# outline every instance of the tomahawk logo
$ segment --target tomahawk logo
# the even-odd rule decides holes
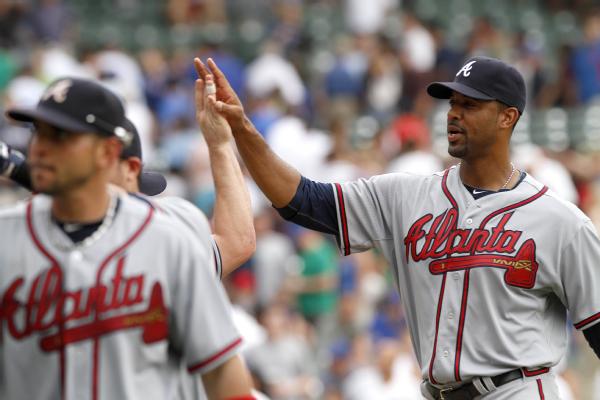
[[[51,98],[57,103],[62,103],[67,99],[68,92],[72,85],[72,80],[66,79],[57,82],[47,89],[41,99],[45,101]]]
[[[473,64],[476,63],[476,60],[472,61],[471,61],[466,64],[457,72],[456,76],[460,75],[462,73],[464,77],[466,77],[470,76],[471,71],[473,67]]]
[[[404,240],[406,248],[406,258],[415,261],[433,260],[429,263],[429,270],[431,274],[436,275],[454,271],[482,267],[500,268],[506,270],[504,280],[508,285],[525,288],[530,288],[534,286],[538,265],[536,261],[536,247],[533,239],[525,240],[517,250],[517,244],[522,235],[521,231],[505,229],[513,213],[504,214],[496,226],[488,230],[483,227],[475,229],[461,229],[457,228],[458,215],[455,209],[450,209],[435,217],[429,213],[414,222]]]

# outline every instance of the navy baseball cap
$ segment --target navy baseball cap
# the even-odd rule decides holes
[[[166,178],[161,174],[157,172],[149,171],[142,169],[139,178],[139,191],[150,196],[156,195],[162,193],[165,189],[167,185]],[[124,127],[127,131],[132,133],[131,142],[128,146],[124,146],[120,156],[122,160],[131,157],[136,157],[143,161],[141,142],[137,129],[130,120],[126,118],[124,122]]]
[[[15,120],[25,122],[33,122],[40,121],[69,132],[91,132],[108,136],[115,135],[126,145],[131,141],[133,135],[124,128],[125,114],[124,107],[118,96],[100,84],[91,80],[67,77],[56,80],[49,85],[34,108],[15,108],[7,111],[7,116]]]
[[[524,79],[520,73],[513,67],[500,60],[487,57],[480,56],[469,59],[457,73],[453,82],[433,82],[427,88],[428,94],[434,98],[447,99],[451,97],[453,90],[468,97],[483,100],[496,100],[512,107],[516,107],[522,115],[526,104],[526,91]]]

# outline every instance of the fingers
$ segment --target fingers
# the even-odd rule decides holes
[[[216,88],[212,75],[206,75],[205,78],[205,95],[210,98],[216,99]]]
[[[227,104],[227,103],[220,101],[216,101],[215,103],[215,107],[218,112],[222,115],[228,117],[238,117],[240,108],[236,106]]]
[[[218,67],[212,58],[208,58],[207,62],[209,67],[210,71],[214,75],[215,81],[218,87],[227,89],[228,91],[232,91],[232,90],[228,81],[223,73]]]
[[[205,76],[205,86],[204,90],[206,110],[210,113],[216,115],[221,112],[223,103],[222,101],[217,101],[217,95],[216,97],[217,90],[212,73]]]
[[[215,102],[216,104],[216,86],[213,80],[212,75],[208,74],[204,77],[206,78],[205,85],[204,94],[206,98],[205,102],[207,111],[212,114],[217,114],[216,107]]]
[[[205,85],[203,80],[198,78],[195,82],[195,94],[196,112],[200,112],[205,109],[203,108],[205,107],[204,103],[204,99]]]
[[[204,79],[206,75],[210,74],[209,73],[208,69],[206,67],[198,57],[194,58],[194,66],[199,78]]]

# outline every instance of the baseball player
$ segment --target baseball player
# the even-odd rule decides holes
[[[216,262],[215,272],[219,279],[226,276],[246,261],[253,254],[255,247],[255,234],[253,225],[251,205],[248,191],[233,149],[229,146],[211,146],[211,163],[215,185],[215,194],[213,248]],[[127,118],[123,126],[131,134],[131,143],[123,149],[119,161],[111,178],[111,182],[131,193],[141,193],[152,196],[162,193],[167,185],[165,178],[161,174],[143,169],[141,143],[137,129]],[[184,199],[172,196],[162,196],[150,200],[157,210],[173,217],[178,220],[195,235],[201,237],[208,223],[203,213],[195,206]],[[24,155],[0,141],[0,174],[26,188],[31,190],[31,183],[29,169]]]
[[[250,257],[254,250],[255,239],[249,195],[237,160],[229,141],[226,146],[210,146],[211,163],[216,189],[216,197],[214,213],[214,230],[212,244],[215,262],[215,274],[220,279],[238,267]],[[119,161],[110,182],[132,193],[140,192],[146,195],[153,196],[163,192],[166,187],[166,180],[161,174],[143,169],[141,143],[137,130],[130,120],[126,119],[123,126],[131,135],[131,143],[122,150]],[[174,196],[164,196],[145,200],[152,202],[156,211],[172,217],[202,241],[209,228],[208,222],[202,212],[190,202]],[[0,142],[0,174],[31,190],[30,174],[24,155]],[[184,370],[182,377],[183,381],[180,396],[184,398],[204,398],[200,382]],[[203,103],[199,103],[204,95],[201,86],[197,87],[198,116],[206,114]],[[202,126],[204,131],[222,128],[218,126]],[[200,122],[204,125],[212,119],[204,117]],[[230,129],[226,123],[225,128]]]
[[[115,95],[95,82],[65,77],[50,85],[34,109],[14,109],[7,113],[12,119],[34,122],[35,129],[29,149],[30,175],[33,188],[37,193],[30,201],[0,212],[0,224],[8,235],[0,246],[0,344],[0,398],[21,399],[55,399],[173,398],[177,397],[179,364],[185,362],[190,373],[200,373],[209,398],[251,399],[247,370],[235,355],[241,340],[233,325],[226,295],[210,274],[214,262],[208,228],[202,241],[192,236],[171,218],[156,212],[145,199],[109,189],[108,182],[124,145],[130,144],[132,134],[126,130],[123,106]]]
[[[567,309],[576,329],[582,330],[591,347],[600,357],[600,267],[600,240],[589,218],[573,205],[561,200],[531,176],[515,168],[509,157],[509,143],[512,132],[524,109],[526,96],[523,78],[514,68],[497,59],[476,57],[469,60],[457,73],[453,82],[432,83],[427,89],[430,96],[450,100],[447,121],[448,152],[462,162],[442,172],[423,177],[406,174],[389,174],[342,184],[316,183],[302,176],[274,154],[244,114],[241,103],[214,62],[208,61],[209,69],[196,58],[196,67],[200,74],[214,73],[217,86],[217,109],[228,119],[241,155],[254,179],[283,217],[310,228],[335,235],[343,255],[378,247],[392,267],[405,307],[415,354],[422,371],[422,393],[429,399],[462,399],[509,400],[558,399],[557,389],[551,369],[565,355]]]

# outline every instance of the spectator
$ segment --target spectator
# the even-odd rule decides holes
[[[600,15],[597,11],[592,13],[587,14],[583,22],[584,42],[575,48],[572,58],[572,66],[574,73],[575,82],[577,86],[580,101],[587,104],[600,94],[600,73],[598,72],[600,68]]]
[[[314,378],[316,374],[316,365],[306,338],[294,335],[289,330],[291,318],[284,306],[272,304],[262,311],[259,319],[262,325],[266,328],[268,337],[265,343],[254,348],[247,353],[247,359],[250,369],[256,372],[265,383],[264,392],[275,400],[290,400],[312,398],[316,398],[320,389]]]

